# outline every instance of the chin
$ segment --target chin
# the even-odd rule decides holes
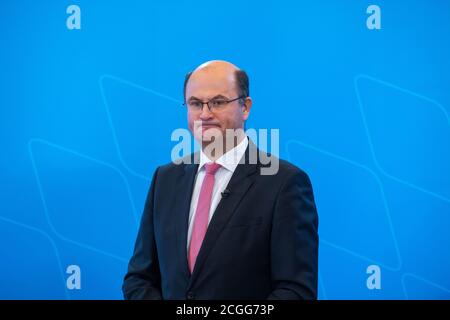
[[[216,127],[202,128],[201,127],[196,130],[196,136],[198,137],[203,141],[208,142],[215,141],[215,138],[220,137],[220,139],[223,135],[222,132],[219,127]]]

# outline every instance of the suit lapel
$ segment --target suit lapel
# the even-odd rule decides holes
[[[234,213],[236,208],[246,193],[253,183],[254,174],[257,172],[258,164],[249,164],[249,150],[256,151],[256,147],[250,140],[249,145],[243,158],[233,174],[227,186],[227,188],[230,192],[229,196],[221,199],[216,209],[209,225],[207,231],[197,258],[191,279],[190,286],[198,276],[210,252],[224,228]]]
[[[175,197],[173,205],[173,210],[175,217],[177,240],[177,256],[181,259],[180,261],[183,274],[188,278],[190,277],[190,272],[188,268],[187,255],[187,240],[188,224],[191,199],[196,175],[198,168],[198,161],[194,161],[190,164],[180,165],[179,175],[176,180],[175,191]],[[194,159],[197,159],[198,154],[194,154]]]

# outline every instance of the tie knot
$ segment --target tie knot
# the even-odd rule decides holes
[[[206,163],[205,166],[206,174],[209,174],[214,175],[221,166],[220,164],[214,163]]]

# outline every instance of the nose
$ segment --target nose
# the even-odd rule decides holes
[[[203,103],[202,108],[201,114],[200,115],[200,119],[205,120],[212,118],[213,115],[208,106],[207,103]]]

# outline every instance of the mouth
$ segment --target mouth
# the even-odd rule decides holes
[[[199,127],[201,127],[202,131],[204,131],[208,129],[215,128],[219,128],[221,127],[217,124],[203,124]]]
[[[200,126],[205,127],[219,127],[219,125],[217,124],[203,124]]]

